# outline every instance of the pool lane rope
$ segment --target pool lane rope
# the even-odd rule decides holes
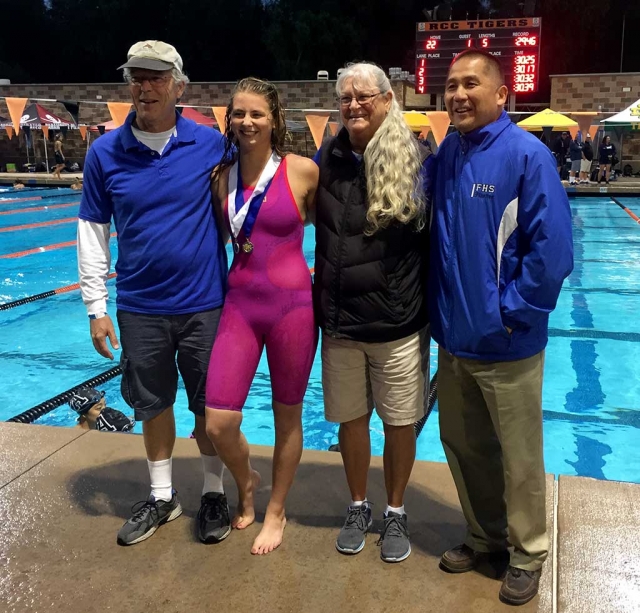
[[[611,196],[609,196],[610,199],[627,213],[636,223],[640,224],[640,218],[635,214],[627,207],[626,207],[615,198]]]
[[[54,397],[23,412],[7,420],[7,422],[28,423],[32,423],[41,417],[69,401],[75,391],[82,387],[95,387],[101,385],[114,378],[122,373],[120,366],[118,365]]]
[[[20,299],[11,302],[0,304],[0,311],[6,310],[20,306],[42,299],[50,297],[79,289],[80,287],[79,283],[75,283],[70,285],[59,288]],[[116,273],[110,273],[106,279],[111,279],[116,277]]]

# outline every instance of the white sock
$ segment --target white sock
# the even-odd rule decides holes
[[[404,509],[404,505],[401,505],[403,506],[397,508],[389,506],[388,505],[385,512],[385,516],[388,516],[388,513],[391,512],[401,515],[404,515],[405,511]]]
[[[223,481],[223,477],[225,466],[219,457],[220,456],[211,456],[200,453],[201,457],[204,476],[204,480],[202,493],[203,495],[210,492],[224,493]]]
[[[151,485],[151,494],[157,502],[157,500],[170,501],[172,497],[172,458],[155,462],[147,460],[149,470]]]
[[[365,500],[357,501],[352,500],[350,506],[353,507],[359,507],[363,505],[364,503],[368,503],[368,501],[365,497]]]

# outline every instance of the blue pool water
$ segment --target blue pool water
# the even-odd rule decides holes
[[[640,286],[640,227],[608,198],[572,198],[576,268],[565,284],[550,323],[550,339],[546,355],[543,405],[547,472],[640,482],[640,368],[640,320],[637,315]],[[78,290],[0,312],[0,420],[7,419],[102,372],[114,365],[95,353],[88,334],[88,323]],[[0,233],[0,304],[77,282],[76,258],[74,245],[13,258],[1,256],[75,240],[75,222]],[[78,202],[79,194],[70,190],[0,191],[0,230],[9,227],[76,217],[78,205],[34,211],[29,209]],[[243,429],[250,443],[272,445],[274,441],[267,364],[263,358],[244,412]],[[324,449],[336,441],[336,427],[324,421],[318,351],[305,401],[304,416],[305,448]],[[437,405],[418,441],[418,458],[425,460],[445,461],[438,437]],[[193,420],[186,410],[184,390],[180,389],[176,407],[178,435],[189,436]],[[71,426],[75,415],[65,404],[41,419],[38,423]],[[119,394],[119,377],[99,387],[106,392],[109,406],[131,413]],[[372,451],[381,455],[384,441],[381,424],[375,417],[372,423]],[[306,228],[304,247],[308,265],[313,266],[313,228]],[[640,213],[640,198],[622,198],[623,204]],[[6,199],[45,196],[42,200],[27,200],[9,203]],[[113,262],[117,259],[117,245],[112,243]],[[435,348],[432,347],[432,374],[435,369]],[[107,283],[113,297],[115,281]]]

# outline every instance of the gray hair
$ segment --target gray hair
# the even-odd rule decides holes
[[[363,155],[367,182],[367,193],[368,201],[366,234],[371,235],[395,222],[404,224],[413,223],[420,230],[425,224],[426,199],[423,186],[423,174],[421,153],[417,142],[405,121],[389,80],[383,70],[377,65],[367,62],[361,62],[348,65],[338,78],[335,88],[339,97],[347,79],[352,79],[354,89],[374,87],[378,88],[383,95],[390,91],[392,96],[388,114],[367,145]]]
[[[190,81],[189,77],[174,67],[171,70],[171,75],[175,83],[183,83],[185,87]],[[130,68],[123,68],[123,79],[128,83],[131,77],[131,72]]]

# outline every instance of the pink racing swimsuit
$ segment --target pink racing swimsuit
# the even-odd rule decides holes
[[[235,254],[228,278],[228,288],[219,326],[210,359],[206,387],[206,406],[210,408],[240,411],[245,404],[264,346],[266,346],[273,400],[286,405],[296,405],[303,401],[318,341],[318,333],[313,313],[311,275],[302,250],[304,226],[287,178],[285,157],[282,161],[267,191],[250,237],[254,247],[250,255],[241,251]],[[246,241],[242,230],[237,241],[241,245]],[[245,202],[253,188],[244,189]],[[225,201],[225,217],[228,225],[227,206]]]

